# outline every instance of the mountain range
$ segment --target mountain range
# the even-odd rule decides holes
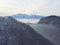
[[[26,24],[18,21],[12,17],[8,16],[10,17],[0,17],[0,45],[56,45],[50,41],[35,31],[33,28]]]
[[[24,14],[16,14],[11,17],[18,18],[27,19],[36,18],[34,19],[39,19],[45,16],[36,15],[32,15]]]

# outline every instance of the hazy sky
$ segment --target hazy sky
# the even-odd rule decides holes
[[[1,16],[6,15],[10,15],[20,13],[24,14],[22,13],[27,14],[36,14],[45,15],[43,16],[47,15],[45,16],[53,14],[58,15],[60,15],[60,0],[0,0],[0,15],[3,15]]]

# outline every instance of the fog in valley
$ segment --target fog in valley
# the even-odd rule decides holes
[[[53,25],[40,24],[28,24],[33,28],[37,31],[37,32],[45,37],[49,40],[58,45],[60,45],[60,28],[57,27]]]
[[[29,25],[22,22],[20,22],[13,18],[13,17],[8,16],[6,17],[0,17],[0,45],[55,45],[55,43],[54,43],[43,36],[37,32]]]
[[[20,20],[22,19],[17,20],[25,23],[26,23],[26,24],[31,26],[35,31],[47,39],[57,45],[60,45],[60,27],[59,29],[60,23],[58,22],[60,19],[60,18],[55,16],[51,16],[49,17],[45,19],[46,18],[38,19],[24,19]],[[41,20],[41,21],[40,22],[40,20]],[[45,25],[45,23],[46,23],[46,24]]]
[[[0,45],[60,45],[60,0],[0,0]]]

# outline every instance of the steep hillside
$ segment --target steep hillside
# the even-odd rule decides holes
[[[54,44],[39,34],[28,25],[27,25],[24,23],[19,22],[13,18],[9,16],[10,17],[0,17],[0,45],[54,45]]]
[[[60,28],[55,26],[56,25],[46,24],[29,24],[33,29],[43,36],[57,45],[60,45]]]

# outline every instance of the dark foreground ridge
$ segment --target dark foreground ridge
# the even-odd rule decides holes
[[[13,18],[9,16],[10,17],[0,17],[0,45],[54,45],[54,44],[39,34],[28,25],[27,25],[23,23],[19,22]]]

